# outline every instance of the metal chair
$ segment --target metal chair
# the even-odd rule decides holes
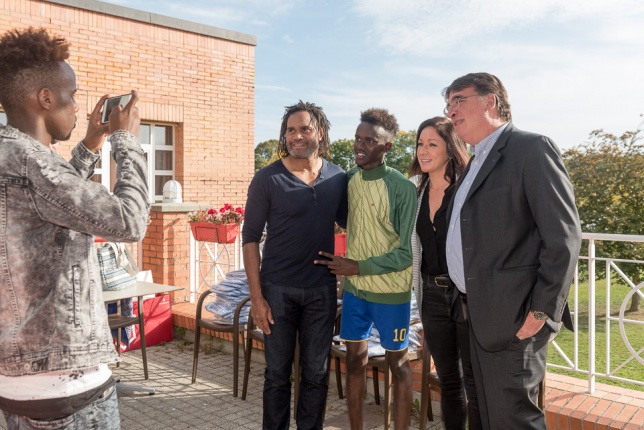
[[[389,352],[386,352],[384,356],[376,356],[368,358],[367,366],[372,369],[374,395],[376,404],[380,405],[379,380],[379,371],[384,372],[384,386],[385,390],[384,403],[384,429],[389,430],[391,421],[391,401],[392,397],[391,388],[391,384],[392,376],[389,365]],[[336,382],[338,393],[340,399],[344,398],[342,386],[342,381],[340,369],[340,364],[341,360],[346,360],[346,351],[341,349],[341,345],[334,342],[331,349],[331,355],[335,363]],[[409,361],[411,362],[421,360],[422,351],[417,350],[408,353]],[[341,306],[339,306],[336,317],[335,334],[339,334],[341,313]]]
[[[200,338],[202,329],[220,333],[232,333],[233,341],[233,397],[238,397],[238,379],[239,357],[239,336],[241,333],[244,358],[247,354],[245,348],[245,338],[246,324],[239,324],[239,317],[242,307],[251,299],[247,297],[240,301],[235,310],[232,325],[219,324],[207,319],[202,319],[202,310],[203,304],[208,295],[213,291],[209,289],[201,294],[197,304],[194,353],[192,375],[192,383],[196,383],[198,360],[200,346]]]
[[[116,349],[119,356],[121,355],[121,329],[138,324],[139,328],[142,357],[144,372],[144,379],[148,380],[148,371],[145,336],[144,319],[142,315],[143,303],[142,297],[140,295],[137,300],[139,312],[137,316],[127,316],[121,315],[121,300],[115,301],[117,308],[116,314],[108,314],[108,325],[111,330],[117,330],[117,335],[115,339],[117,344]],[[107,242],[103,238],[96,236],[94,239],[95,244]],[[106,312],[108,309],[108,303],[106,303]],[[119,362],[115,365],[119,368]],[[126,300],[134,300],[130,298]]]
[[[148,370],[146,349],[145,332],[143,318],[141,318],[141,312],[139,311],[139,316],[132,316],[132,317],[120,315],[120,303],[118,303],[118,309],[117,314],[108,314],[108,322],[110,329],[116,329],[117,331],[116,341],[117,345],[116,347],[119,357],[121,354],[121,329],[138,324],[139,328],[142,357],[144,372],[144,379],[148,380]],[[143,306],[141,298],[140,296],[138,302],[139,310]]]
[[[419,422],[420,420],[419,429],[421,430],[425,430],[426,423],[427,419],[432,422],[434,421],[431,400],[431,394],[430,389],[432,386],[436,387],[440,387],[440,382],[438,376],[435,372],[431,372],[431,365],[432,359],[429,350],[425,347],[422,352],[422,375],[421,382],[422,386],[421,391],[421,404]]]

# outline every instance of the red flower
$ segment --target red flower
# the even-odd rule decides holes
[[[212,208],[189,213],[189,222],[206,222],[214,224],[238,224],[242,222],[244,218],[244,210],[241,206],[236,208],[232,205],[227,203],[223,205],[220,209]]]

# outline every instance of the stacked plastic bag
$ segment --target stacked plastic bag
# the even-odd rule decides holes
[[[245,271],[242,269],[227,273],[221,282],[211,287],[213,300],[205,305],[206,310],[214,314],[213,322],[218,324],[229,325],[233,324],[235,311],[239,303],[245,298],[249,296],[249,287]],[[250,310],[250,301],[241,310],[239,320],[240,325],[247,323]]]

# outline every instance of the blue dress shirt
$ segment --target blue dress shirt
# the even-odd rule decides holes
[[[454,202],[447,235],[446,250],[446,255],[449,274],[451,279],[457,287],[462,293],[466,293],[461,232],[460,217],[461,210],[474,180],[479,172],[489,153],[500,135],[505,129],[508,123],[505,123],[489,135],[478,144],[474,146],[474,156],[471,162],[470,168],[467,174],[464,178],[454,198]]]

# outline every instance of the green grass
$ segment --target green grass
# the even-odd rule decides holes
[[[631,356],[621,336],[618,321],[610,321],[610,370],[613,376],[636,380],[644,382],[644,365],[634,358],[618,371],[614,370]],[[596,323],[595,336],[595,371],[601,373],[608,373],[606,366],[606,329],[607,325],[606,316],[606,283],[604,279],[596,283],[595,316]],[[577,330],[579,334],[579,368],[588,370],[588,283],[579,284],[579,318]],[[611,283],[610,299],[611,316],[618,317],[621,305],[630,287],[615,282],[614,277]],[[644,325],[625,323],[624,327],[629,341],[634,350],[638,351],[644,348]],[[573,333],[563,328],[555,341],[566,354],[574,363],[574,345]],[[596,377],[597,382],[643,391],[644,386],[610,379],[603,377]],[[548,362],[566,367],[567,363],[551,345],[548,354]],[[587,374],[547,367],[549,372],[563,374],[582,379],[588,379]],[[625,312],[625,318],[644,322],[644,302],[638,312],[633,313]],[[574,302],[573,291],[571,287],[569,302],[571,306]],[[639,356],[644,359],[644,350]],[[625,309],[630,308],[630,302]]]

